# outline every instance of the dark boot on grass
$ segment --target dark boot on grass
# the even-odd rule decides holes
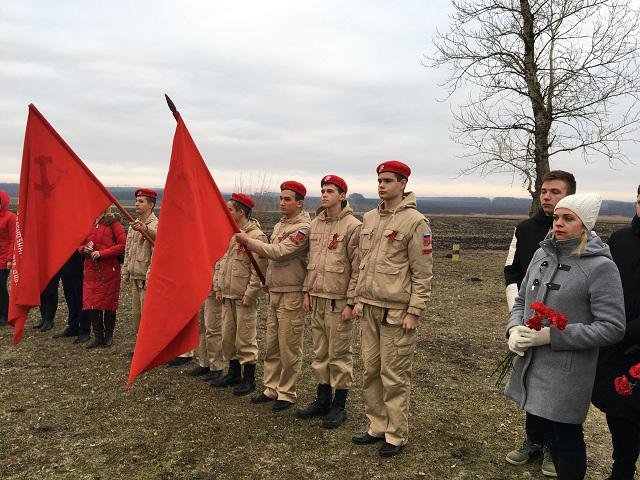
[[[213,381],[211,384],[212,387],[221,387],[221,388],[239,384],[241,380],[241,366],[239,360],[231,360],[229,363],[229,367],[227,375],[218,380]]]
[[[47,321],[49,322],[44,322],[40,328],[39,329],[40,332],[45,332],[51,330],[54,326],[53,322],[51,321]]]
[[[256,386],[255,381],[255,376],[256,364],[245,364],[243,367],[243,374],[242,379],[240,384],[233,389],[233,394],[237,396],[243,396],[248,394],[254,391]]]
[[[214,381],[220,379],[223,375],[223,371],[221,370],[209,370],[209,371],[200,377],[203,381],[209,382]]]
[[[198,377],[206,374],[210,371],[209,367],[205,367],[198,365],[192,369],[187,372],[187,375],[194,377]]]
[[[104,325],[101,311],[94,311],[92,314],[91,320],[94,333],[94,341],[87,346],[86,349],[91,349],[99,347],[103,344],[104,340]]]
[[[332,387],[328,384],[318,384],[317,389],[317,394],[316,398],[313,402],[306,406],[297,410],[296,415],[298,418],[307,419],[317,416],[323,416],[327,414],[331,408],[332,396]]]
[[[340,426],[346,419],[346,401],[348,393],[348,390],[342,389],[336,389],[333,402],[329,411],[323,420],[322,427],[330,429]]]
[[[105,311],[104,318],[104,325],[105,329],[104,336],[103,347],[111,347],[113,343],[113,336],[115,328],[116,322],[116,311]]]

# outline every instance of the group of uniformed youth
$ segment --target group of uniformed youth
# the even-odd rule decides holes
[[[188,373],[211,381],[213,387],[233,387],[233,393],[241,397],[254,391],[258,350],[256,329],[258,300],[262,290],[268,291],[266,350],[264,356],[264,389],[250,400],[257,404],[271,402],[275,412],[293,407],[302,362],[305,315],[311,315],[314,356],[312,366],[318,382],[316,400],[296,411],[298,418],[323,417],[322,427],[335,428],[345,421],[347,396],[353,380],[352,346],[353,320],[359,318],[364,369],[363,397],[370,428],[352,438],[355,444],[381,443],[380,456],[398,455],[408,441],[408,412],[411,368],[419,320],[429,296],[432,273],[432,242],[428,220],[417,211],[414,193],[404,191],[411,172],[408,166],[395,160],[377,166],[380,205],[358,221],[346,201],[347,183],[335,174],[321,179],[321,205],[313,221],[302,209],[307,189],[297,181],[281,183],[280,205],[283,216],[268,242],[252,212],[254,201],[247,195],[234,192],[227,206],[242,231],[231,238],[227,251],[212,270],[212,288],[201,311],[201,340],[196,355],[199,365]],[[613,233],[606,247],[592,230],[599,212],[600,198],[592,194],[577,195],[574,176],[564,171],[551,171],[542,179],[541,212],[517,226],[505,268],[508,306],[512,313],[507,332],[509,348],[520,356],[506,392],[527,412],[525,426],[527,437],[522,446],[506,454],[510,464],[524,464],[541,453],[543,475],[583,479],[586,468],[586,454],[581,425],[589,400],[605,412],[613,443],[612,480],[632,479],[640,449],[640,403],[633,396],[621,397],[612,389],[613,379],[640,361],[640,186],[632,226]],[[152,251],[146,236],[154,240],[159,220],[153,213],[157,194],[151,189],[138,189],[135,194],[138,217],[130,226],[125,245],[109,232],[77,249],[85,258],[84,269],[99,269],[102,261],[110,261],[114,272],[131,286],[134,328],[138,327]],[[527,302],[542,299],[569,309],[571,332],[556,332],[548,327],[536,332],[524,326]],[[6,193],[0,192],[0,257],[3,276],[10,268],[14,227]],[[534,357],[551,359],[551,370],[539,377],[537,390],[523,368],[535,368]],[[559,282],[536,280],[545,271],[554,279],[556,270],[565,277],[567,286],[583,277],[582,290],[564,290]],[[68,328],[56,337],[77,336],[76,344],[89,340],[87,331],[72,325],[72,309],[70,304]],[[94,324],[94,346],[111,346],[110,333]],[[0,325],[6,323],[6,290],[0,294]],[[593,263],[606,266],[610,276],[588,274]],[[190,361],[191,352],[168,363],[176,366]],[[85,292],[82,310],[114,308],[90,305]],[[262,283],[251,260],[267,275]],[[575,308],[587,305],[589,309],[574,318]],[[573,409],[565,404],[569,398],[580,404]],[[95,221],[94,231],[104,223],[103,215]],[[125,251],[122,269],[115,257]],[[578,401],[575,392],[578,380],[582,389]],[[566,360],[558,371],[556,357]],[[549,407],[560,401],[563,408]]]
[[[305,317],[310,314],[314,355],[312,367],[318,382],[316,400],[295,412],[300,419],[323,416],[322,427],[329,428],[339,427],[346,418],[346,400],[353,381],[352,339],[355,319],[359,318],[362,332],[361,346],[364,363],[364,400],[369,429],[353,437],[353,443],[365,445],[383,441],[379,454],[385,457],[399,454],[408,441],[408,416],[411,368],[420,316],[429,297],[432,274],[432,247],[429,221],[417,210],[415,194],[404,191],[411,172],[409,166],[397,161],[387,161],[377,167],[380,204],[359,222],[345,198],[348,190],[347,181],[336,175],[327,175],[321,179],[321,205],[313,221],[303,207],[307,188],[297,181],[284,181],[280,187],[280,209],[283,216],[268,240],[253,215],[254,200],[244,193],[233,193],[227,204],[241,231],[232,238],[226,252],[213,269],[211,291],[202,308],[200,318],[201,342],[195,354],[199,365],[188,373],[210,381],[213,387],[233,387],[233,393],[241,397],[256,389],[255,375],[258,356],[257,329],[257,305],[262,290],[268,291],[267,322],[264,357],[263,390],[250,399],[255,404],[273,402],[272,411],[279,412],[292,407],[297,400],[296,388],[302,365]],[[131,226],[122,274],[130,278],[134,295],[134,316],[138,320],[150,250],[140,235],[141,229],[155,236],[157,218],[145,215]],[[143,189],[136,192],[136,205],[152,194],[156,193]],[[267,276],[263,285],[249,255]],[[184,364],[190,360],[187,355],[172,361],[172,365]],[[132,248],[141,249],[148,248],[134,255]]]

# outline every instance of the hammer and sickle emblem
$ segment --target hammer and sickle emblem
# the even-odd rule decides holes
[[[48,165],[53,163],[51,156],[39,156],[34,159],[35,163],[39,165],[40,175],[40,183],[35,183],[35,190],[42,191],[45,198],[49,198],[52,192],[56,187],[61,177],[63,172],[59,171],[57,173],[57,177],[54,182],[51,182],[49,175]]]

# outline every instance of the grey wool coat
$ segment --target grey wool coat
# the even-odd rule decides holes
[[[553,325],[550,329],[551,344],[528,349],[523,357],[516,357],[510,379],[504,393],[527,412],[555,422],[581,424],[585,419],[589,406],[596,370],[599,347],[615,344],[623,338],[625,330],[624,300],[619,272],[611,257],[609,249],[593,231],[588,239],[585,251],[579,256],[573,254],[580,239],[558,241],[552,238],[542,241],[529,266],[508,321],[507,330],[517,325],[523,325],[533,314],[529,304],[539,301],[568,317],[568,325],[562,332]]]

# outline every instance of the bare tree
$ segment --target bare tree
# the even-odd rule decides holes
[[[454,114],[452,133],[454,139],[465,147],[470,163],[462,173],[478,172],[482,173],[509,172],[520,179],[533,198],[532,213],[539,209],[539,195],[543,175],[550,170],[550,156],[578,151],[586,161],[592,156],[604,156],[610,164],[629,161],[622,150],[623,142],[632,141],[640,121],[638,97],[640,90],[638,33],[639,17],[630,0],[453,0],[454,13],[450,17],[450,29],[447,33],[438,32],[434,38],[436,53],[423,62],[429,66],[450,66],[451,72],[445,84],[448,94],[467,92],[467,101]]]
[[[278,203],[271,193],[272,189],[272,174],[265,172],[261,172],[252,174],[247,177],[241,171],[234,181],[234,191],[244,193],[251,195],[255,203],[254,209],[254,213],[260,213],[277,210]]]

